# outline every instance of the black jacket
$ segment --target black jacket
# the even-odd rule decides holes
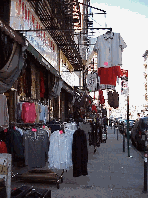
[[[73,177],[78,177],[82,175],[88,175],[87,169],[88,157],[87,140],[86,135],[84,131],[80,129],[78,129],[78,131],[77,129],[73,135],[72,152],[73,171]]]

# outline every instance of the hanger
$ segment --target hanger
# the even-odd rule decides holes
[[[111,34],[112,31],[107,31],[106,34]]]
[[[112,30],[112,28],[109,28],[111,29],[107,31],[106,34],[111,34]]]

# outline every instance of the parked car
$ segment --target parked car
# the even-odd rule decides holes
[[[131,131],[135,123],[135,120],[129,120],[129,131]]]
[[[121,119],[120,118],[118,126],[120,133],[123,133],[124,124],[125,120]]]
[[[141,118],[137,121],[135,122],[134,126],[131,131],[131,140],[133,145],[135,145],[138,150],[143,150],[145,146],[145,140],[148,140],[148,117],[144,117],[142,118]]]

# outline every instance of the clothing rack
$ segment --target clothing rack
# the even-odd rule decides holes
[[[32,180],[33,181],[38,181],[43,183],[44,181],[47,182],[47,181],[51,183],[56,183],[57,188],[59,189],[60,180],[62,184],[63,180],[63,176],[64,170],[62,172],[60,176],[58,176],[58,174],[53,172],[49,169],[47,170],[39,169],[36,169],[29,171],[26,173],[14,175],[12,172],[13,178],[28,181]],[[34,126],[36,127],[45,125],[47,124],[41,123],[20,123],[12,122],[11,121],[10,126]]]
[[[19,102],[29,102],[33,103],[34,102],[38,102],[39,104],[48,105],[48,101],[46,100],[45,102],[44,100],[42,101],[38,99],[28,98],[28,99],[24,97],[24,99],[19,99]]]
[[[38,126],[47,125],[44,123],[20,123],[12,122],[8,124],[10,125],[23,126],[27,126],[25,125],[30,126]]]

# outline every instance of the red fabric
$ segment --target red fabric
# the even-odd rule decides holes
[[[102,96],[103,95],[103,91],[101,90],[99,90],[99,96]]]
[[[105,102],[104,96],[101,96],[100,99],[100,103],[102,104],[106,103]]]
[[[2,141],[0,143],[0,153],[7,153],[7,150],[6,143]]]
[[[128,77],[128,70],[121,69],[122,76],[124,76]]]
[[[36,114],[35,105],[34,103],[30,103],[26,102],[22,104],[22,116],[21,114],[22,119],[24,122],[25,123],[34,123],[37,116]]]
[[[44,73],[40,72],[40,97],[43,98],[44,98],[45,88],[44,83],[44,79],[43,74]]]
[[[112,67],[106,68],[102,67],[98,68],[98,76],[100,76],[100,84],[112,85],[116,86],[117,75],[119,77],[121,77],[122,73],[121,72],[120,66],[114,66]]]
[[[95,111],[97,114],[97,109],[95,105],[92,105],[92,111]]]
[[[104,96],[103,95],[103,91],[101,90],[99,90],[99,96],[100,104],[104,104],[105,102]]]

